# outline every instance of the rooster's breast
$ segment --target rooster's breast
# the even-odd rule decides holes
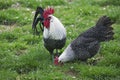
[[[64,38],[60,40],[51,39],[47,38],[46,40],[44,37],[44,45],[45,47],[48,51],[56,49],[62,49],[64,46],[66,42],[66,38]]]

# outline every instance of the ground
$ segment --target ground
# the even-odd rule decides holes
[[[120,24],[120,0],[5,0],[0,0],[0,80],[119,80],[120,78]],[[43,42],[42,37],[43,39],[42,32],[40,32],[40,36],[37,36],[33,35],[32,27],[32,23],[35,11],[37,6],[40,6],[44,8],[48,6],[53,6],[55,10],[55,12],[54,16],[58,17],[61,21],[65,27],[67,31],[67,41],[65,47],[60,51],[63,51],[71,41],[75,39],[78,35],[86,30],[91,27],[94,26],[99,17],[106,15],[110,17],[114,22],[115,20],[115,24],[113,25],[115,34],[114,36],[114,40],[113,40],[109,42],[101,43],[101,48],[99,53],[94,57],[86,62],[76,61],[66,63],[62,66],[57,66],[53,65],[52,61],[51,61],[49,52],[44,48]]]

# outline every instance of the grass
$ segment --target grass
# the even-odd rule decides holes
[[[22,0],[6,0],[8,1],[1,0],[0,10],[0,80],[119,80],[120,78],[120,43],[120,22],[120,4],[119,6],[120,2],[119,0],[66,0],[26,0],[28,1]],[[62,66],[53,66],[52,61],[51,62],[49,53],[44,47],[42,37],[43,39],[42,33],[40,33],[40,36],[34,36],[31,27],[34,15],[34,12],[37,6],[43,6],[41,7],[53,6],[55,9],[55,13],[54,15],[60,19],[64,25],[67,31],[67,41],[65,47],[60,51],[63,51],[70,42],[75,39],[78,35],[86,30],[95,24],[99,17],[103,15],[106,15],[112,18],[112,20],[116,22],[113,26],[114,28],[115,36],[114,34],[115,39],[109,42],[103,43],[101,45],[101,49],[99,53],[93,58],[88,61],[88,63],[80,62],[82,61],[77,61],[66,63]]]

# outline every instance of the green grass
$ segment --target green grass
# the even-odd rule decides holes
[[[8,1],[1,0],[0,3],[0,57],[0,80],[119,80],[120,78],[120,25],[120,1],[118,0],[25,0],[6,0]],[[65,47],[60,51],[63,51],[71,41],[75,39],[78,35],[86,30],[95,24],[99,17],[103,16],[101,15],[106,15],[112,18],[112,20],[116,22],[113,26],[114,28],[115,35],[114,36],[115,39],[109,42],[103,43],[101,45],[101,49],[99,53],[93,58],[88,61],[88,63],[80,62],[82,61],[77,61],[66,63],[62,66],[54,66],[51,61],[49,52],[44,48],[43,42],[42,37],[43,39],[42,33],[41,31],[40,36],[35,36],[34,37],[33,32],[31,27],[34,15],[34,11],[35,11],[37,6],[47,7],[48,6],[53,6],[55,9],[55,13],[54,15],[60,19],[64,25],[67,31],[67,41]]]

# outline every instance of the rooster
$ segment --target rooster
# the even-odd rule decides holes
[[[97,22],[95,26],[93,27],[92,27],[78,36],[75,40],[70,43],[64,51],[58,58],[56,57],[58,60],[55,61],[57,61],[61,63],[62,63],[74,60],[75,59],[82,60],[80,61],[85,61],[89,58],[94,57],[92,56],[96,55],[100,48],[100,43],[105,41],[109,41],[113,39],[114,31],[113,33],[113,28],[111,26],[113,23],[110,18],[106,16],[102,16]]]
[[[41,27],[42,32],[43,30],[43,35],[44,45],[47,50],[48,50],[52,57],[52,60],[54,60],[54,50],[56,50],[56,54],[58,55],[58,49],[62,49],[64,46],[66,42],[66,30],[61,22],[57,17],[53,16],[54,12],[54,9],[50,7],[47,8],[43,10],[41,7],[38,7],[36,11],[35,18],[34,18],[35,20],[33,22],[33,26],[34,30],[38,31],[37,30],[36,26],[38,23],[39,20],[41,24],[42,22],[43,28]],[[41,15],[36,19],[35,19],[37,14],[39,13]]]

